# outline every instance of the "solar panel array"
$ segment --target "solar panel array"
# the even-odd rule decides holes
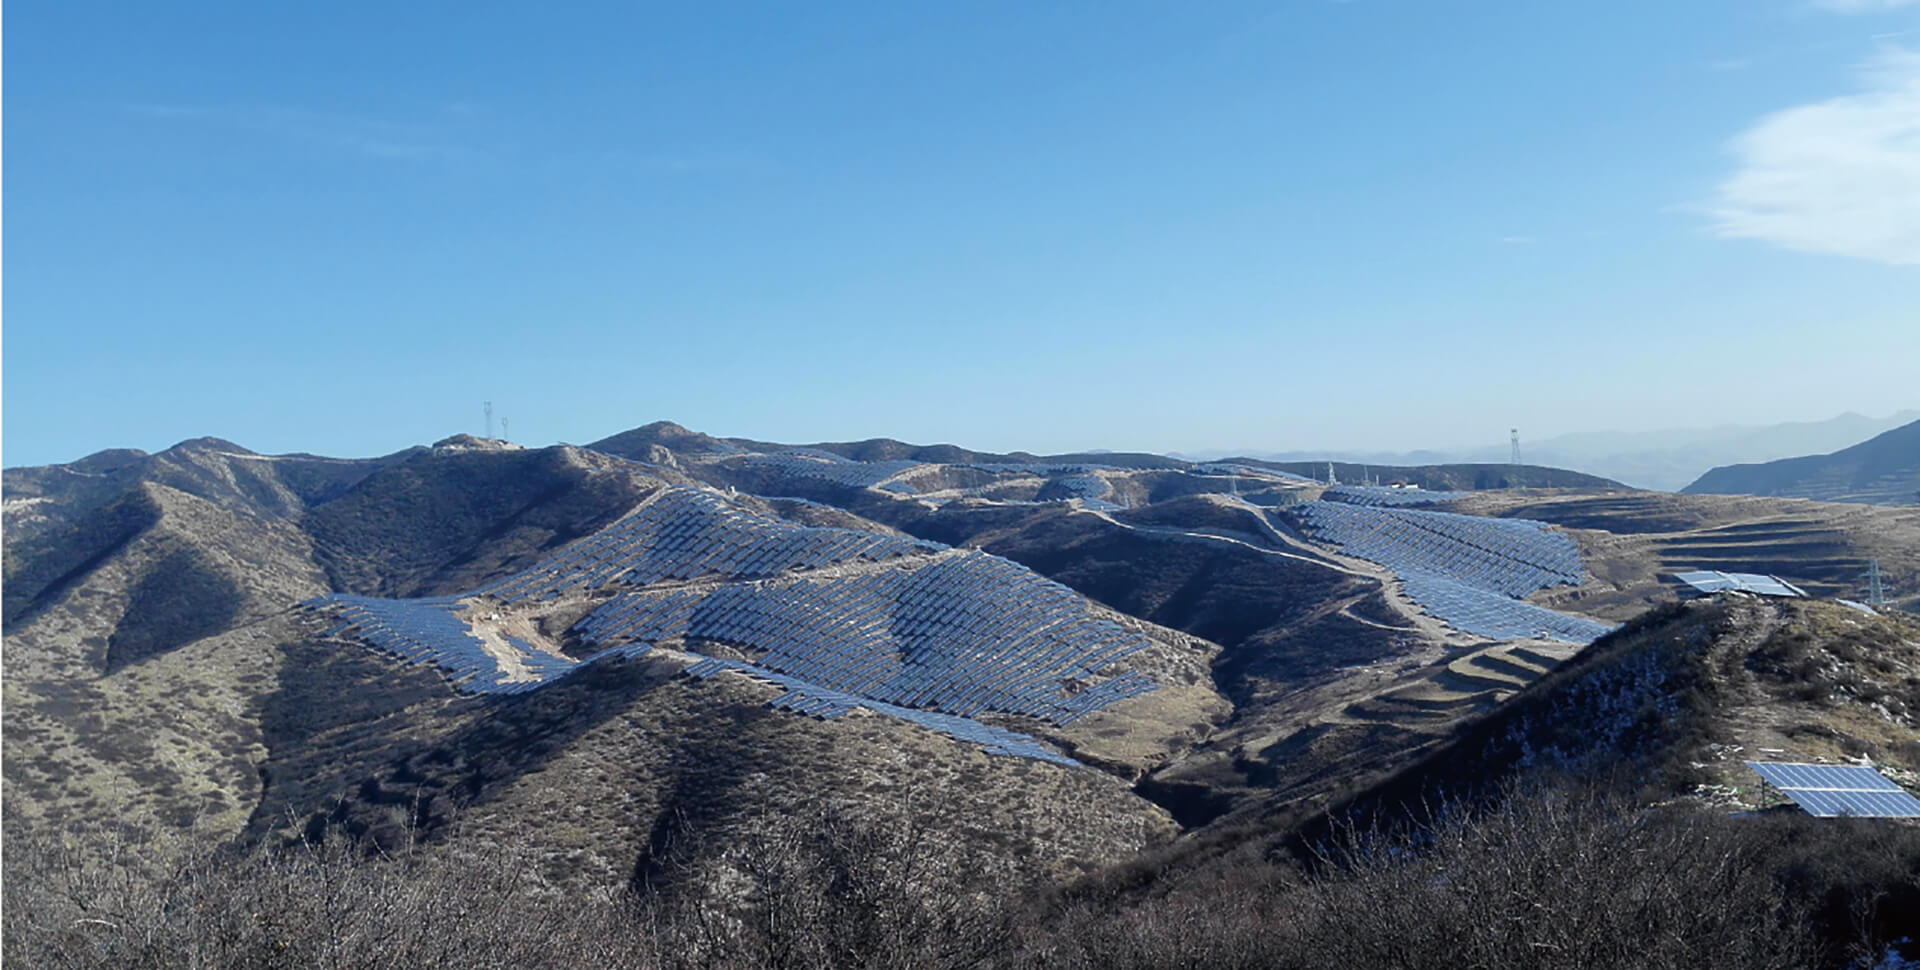
[[[856,561],[875,561],[946,548],[940,544],[850,529],[799,526],[747,513],[704,491],[674,487],[630,516],[569,547],[560,555],[475,591],[500,597],[508,603],[554,597],[564,590],[619,585],[637,585],[707,576],[750,579],[773,576],[794,569],[805,569]]]
[[[903,495],[917,495],[920,489],[897,478],[904,473],[929,464],[912,460],[858,461],[817,449],[800,448],[765,454],[752,454],[727,459],[730,467],[771,474],[822,481],[851,487],[872,488]],[[1117,511],[1125,507],[1110,500],[1111,485],[1094,472],[1113,469],[1102,464],[1078,463],[961,462],[949,466],[1001,476],[1036,476],[1052,478],[1072,497],[1082,499],[1087,507],[1107,511]]]
[[[1465,497],[1465,493],[1447,491],[1371,486],[1336,485],[1327,489],[1321,496],[1323,500],[1370,507],[1403,507],[1439,504]]]
[[[1102,673],[1151,642],[1095,614],[1077,594],[1005,559],[976,551],[934,556],[946,546],[852,530],[798,526],[748,514],[703,491],[675,488],[622,520],[528,570],[462,596],[402,600],[331,593],[302,604],[338,620],[326,634],[356,637],[409,663],[434,663],[463,691],[496,694],[523,693],[565,676],[582,665],[503,634],[520,667],[538,679],[513,681],[459,614],[467,597],[489,594],[508,602],[614,587],[613,595],[574,626],[588,646],[598,648],[589,661],[645,654],[656,639],[685,638],[716,640],[758,654],[753,663],[704,658],[695,676],[733,668],[787,688],[772,706],[827,718],[859,705],[983,746],[990,752],[1074,764],[1025,735],[980,724],[968,716],[988,711],[1028,716],[1062,725],[1157,685],[1139,672]],[[787,570],[892,560],[895,568],[872,568],[842,576],[783,576]],[[722,579],[699,590],[641,589],[663,580]]]
[[[867,462],[856,461],[810,448],[762,455],[751,455],[730,460],[730,465],[761,472],[819,480],[852,487],[873,487],[913,468],[919,467],[924,463],[908,460],[894,460]]]
[[[1287,507],[1287,513],[1312,538],[1340,546],[1343,553],[1384,565],[1401,578],[1408,596],[1428,613],[1465,632],[1497,640],[1540,636],[1572,643],[1588,643],[1613,628],[1525,603],[1518,599],[1540,588],[1585,582],[1585,570],[1573,539],[1549,531],[1544,523],[1520,519],[1497,519],[1420,509],[1313,501]]]
[[[1495,640],[1542,638],[1571,643],[1589,643],[1610,631],[1612,626],[1547,609],[1510,597],[1459,582],[1442,575],[1419,571],[1400,574],[1407,596],[1430,614],[1443,619],[1451,626],[1473,635]]]
[[[1732,590],[1764,595],[1787,597],[1804,597],[1804,591],[1774,576],[1760,574],[1732,573],[1708,570],[1676,573],[1675,578],[1699,591],[1708,593]]]
[[[1202,474],[1244,477],[1267,477],[1300,484],[1321,484],[1314,479],[1288,472],[1224,462],[1213,462],[1195,465],[1193,470]]]
[[[1338,544],[1349,554],[1388,566],[1398,573],[1420,571],[1439,573],[1461,582],[1513,596],[1523,596],[1535,590],[1561,584],[1578,585],[1586,580],[1577,544],[1569,537],[1548,531],[1546,524],[1525,519],[1499,519],[1430,510],[1359,506],[1323,501],[1298,503],[1287,510],[1317,539]]]
[[[541,679],[510,682],[499,661],[485,651],[483,643],[455,613],[465,608],[453,597],[395,600],[344,594],[329,594],[305,601],[301,606],[334,616],[338,622],[322,636],[350,636],[364,641],[410,664],[430,663],[440,668],[455,686],[472,693],[522,693],[570,671],[577,665],[572,661],[539,651],[517,638],[506,638],[521,655],[520,664]]]
[[[687,670],[687,674],[704,680],[725,671],[737,671],[762,681],[785,688],[785,692],[768,706],[823,719],[838,718],[857,706],[911,722],[960,741],[980,745],[988,755],[1024,757],[1066,765],[1077,765],[1075,760],[1051,750],[1028,735],[988,725],[963,717],[902,707],[819,686],[752,664],[720,658],[703,658]]]
[[[1903,818],[1920,817],[1920,800],[1873,769],[1864,767],[1786,763],[1746,762],[1748,766],[1810,814],[1819,817],[1837,817],[1841,816]]]
[[[965,717],[989,711],[1035,717],[1063,725],[1109,704],[1154,689],[1153,680],[1131,671],[1082,689],[1080,683],[1150,644],[1148,640],[1092,613],[1077,594],[1005,559],[975,551],[946,557],[921,568],[880,570],[848,577],[732,584],[701,590],[639,590],[618,595],[579,621],[572,630],[592,645],[693,638],[719,641],[758,653],[757,665],[827,688],[908,707],[930,708]]]
[[[1102,511],[1118,511],[1125,507],[1108,499],[1112,492],[1111,483],[1097,475],[1089,474],[1076,474],[1058,480],[1056,484],[1066,490],[1073,496],[1081,499],[1085,507]]]

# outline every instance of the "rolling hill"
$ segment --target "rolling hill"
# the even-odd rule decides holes
[[[1692,494],[1741,494],[1809,498],[1825,501],[1901,505],[1920,504],[1920,421],[1915,421],[1853,446],[1827,454],[1784,459],[1764,463],[1723,466],[1712,469],[1681,491]]]
[[[462,436],[370,461],[258,454],[205,438],[153,455],[110,451],[67,466],[6,470],[5,791],[10,827],[80,834],[135,823],[174,839],[277,844],[350,836],[386,846],[513,843],[536,855],[546,879],[586,887],[662,881],[661,845],[677,844],[673,878],[706,880],[767,814],[800,816],[824,804],[849,818],[913,825],[949,858],[1060,882],[1267,820],[1307,819],[1457,747],[1459,734],[1565,679],[1615,627],[1676,598],[1672,570],[1747,567],[1778,573],[1822,596],[1859,596],[1862,563],[1878,557],[1901,605],[1920,587],[1920,518],[1906,510],[1783,499],[1651,494],[1568,473],[1528,470],[1565,487],[1501,488],[1506,466],[1391,469],[1404,488],[1322,484],[1288,466],[1103,454],[1005,455],[889,441],[794,446],[713,437],[660,422],[583,447],[522,448]]]

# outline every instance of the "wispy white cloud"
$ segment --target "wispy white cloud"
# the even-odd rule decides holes
[[[1920,0],[1814,0],[1814,5],[1820,9],[1847,14],[1883,12],[1914,5]]]
[[[1827,253],[1895,264],[1920,265],[1920,51],[1889,48],[1865,67],[1862,92],[1778,111],[1762,118],[1729,145],[1739,167],[1719,185],[1708,207],[1717,236],[1759,240],[1797,250]]]

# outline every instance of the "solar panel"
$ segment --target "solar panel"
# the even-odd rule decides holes
[[[1920,801],[1875,770],[1866,767],[1784,763],[1746,762],[1761,777],[1815,817],[1920,817]]]
[[[1764,595],[1787,597],[1805,597],[1804,591],[1777,577],[1763,574],[1731,573],[1708,570],[1700,570],[1674,574],[1676,579],[1702,592],[1718,592],[1732,590]]]

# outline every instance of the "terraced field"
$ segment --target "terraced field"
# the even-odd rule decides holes
[[[1843,596],[1855,591],[1870,565],[1844,533],[1815,518],[1788,518],[1736,524],[1661,538],[1656,546],[1662,569],[1670,572],[1697,569],[1775,574],[1787,577],[1811,594],[1824,597]]]
[[[1534,598],[1548,604],[1574,604],[1589,613],[1620,619],[1674,596],[1674,573],[1696,569],[1773,574],[1817,596],[1864,600],[1870,560],[1878,560],[1891,603],[1908,608],[1920,605],[1920,508],[1816,502],[1812,500],[1656,493],[1602,495],[1478,493],[1458,504],[1464,509],[1481,514],[1539,520],[1567,528],[1579,542],[1594,577],[1577,589],[1553,591]]]
[[[1576,653],[1578,648],[1563,644],[1537,641],[1488,645],[1443,662],[1410,682],[1348,705],[1344,715],[1357,720],[1379,722],[1414,730],[1446,727],[1462,717],[1485,711],[1527,686]]]

